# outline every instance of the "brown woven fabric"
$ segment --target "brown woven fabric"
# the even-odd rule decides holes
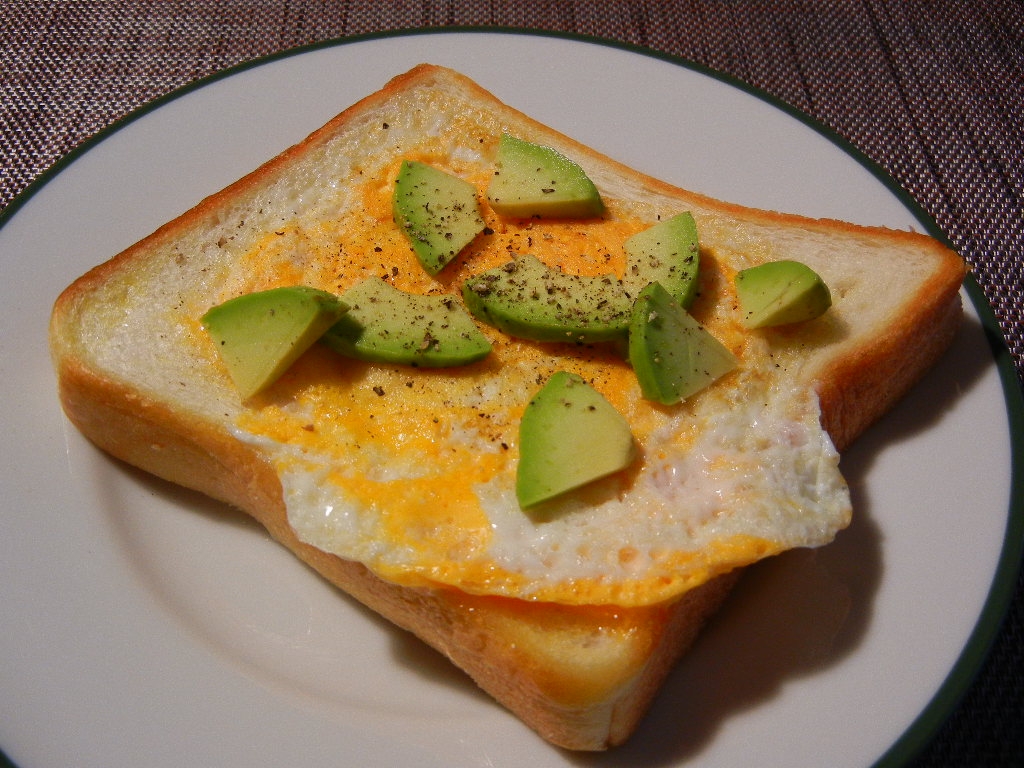
[[[597,36],[687,59],[736,76],[822,121],[881,165],[921,204],[970,264],[999,321],[1018,374],[1024,368],[1024,4],[1007,0],[968,3],[949,0],[836,0],[829,2],[603,0],[571,2],[469,2],[292,0],[288,2],[171,0],[52,2],[2,0],[0,16],[0,208],[8,205],[40,175],[77,145],[148,101],[225,67],[307,43],[390,30],[460,25],[512,27]],[[1020,590],[987,667],[961,707],[917,766],[1024,765],[1024,601]]]

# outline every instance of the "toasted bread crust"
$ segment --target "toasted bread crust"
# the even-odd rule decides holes
[[[60,400],[69,419],[99,448],[119,459],[163,479],[200,492],[252,515],[275,539],[336,586],[403,629],[412,632],[465,670],[478,684],[553,744],[576,750],[604,749],[626,741],[647,709],[665,675],[694,640],[705,620],[716,610],[740,575],[738,571],[718,577],[670,604],[628,608],[553,605],[469,595],[454,589],[409,588],[382,580],[364,566],[324,552],[298,540],[288,523],[277,474],[259,455],[221,431],[140,395],[133,389],[80,366],[75,359],[62,358],[58,370]],[[586,654],[580,648],[602,644],[603,652]]]
[[[859,348],[853,354],[835,363],[830,375],[819,382],[819,396],[822,408],[822,423],[839,451],[843,451],[866,429],[895,405],[938,360],[951,344],[962,319],[962,307],[958,299],[957,289],[949,275],[937,276],[920,290],[920,314],[913,325],[907,323],[893,329],[875,344]],[[921,335],[920,327],[931,329],[927,335]]]
[[[289,526],[278,476],[256,450],[236,440],[217,418],[194,412],[94,364],[80,337],[80,320],[98,288],[142,268],[153,251],[199,228],[215,225],[234,206],[288,173],[293,162],[382,109],[406,90],[438,83],[485,109],[495,110],[522,135],[539,137],[582,159],[600,180],[616,179],[623,191],[700,209],[712,225],[721,217],[772,230],[800,229],[824,238],[846,236],[882,241],[896,253],[910,248],[923,252],[930,272],[896,318],[858,344],[848,344],[804,373],[818,388],[824,425],[838,447],[844,448],[909,389],[948,346],[960,319],[959,287],[965,271],[962,260],[936,242],[919,235],[747,209],[676,188],[633,171],[507,107],[471,81],[441,68],[423,65],[394,79],[383,89],[351,107],[306,139],[73,283],[57,300],[51,322],[51,346],[63,406],[71,422],[102,450],[163,479],[199,491],[252,515],[278,540],[329,581],[401,627],[411,631],[454,661],[485,689],[550,742],[570,749],[595,750],[621,743],[631,734],[667,673],[738,578],[738,572],[721,576],[669,603],[640,607],[563,606],[465,594],[457,590],[402,587],[383,580],[360,564],[347,561],[300,542]]]

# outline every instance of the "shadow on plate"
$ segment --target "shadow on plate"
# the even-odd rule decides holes
[[[967,318],[947,355],[893,410],[869,430],[843,455],[842,468],[850,486],[854,509],[853,522],[828,547],[790,551],[749,568],[730,597],[668,679],[647,716],[628,744],[606,753],[570,755],[571,761],[581,766],[674,766],[690,761],[695,762],[731,718],[770,704],[788,682],[829,669],[857,650],[872,625],[874,597],[883,579],[882,534],[867,486],[870,469],[884,451],[899,450],[900,443],[933,427],[994,362],[980,323]]]

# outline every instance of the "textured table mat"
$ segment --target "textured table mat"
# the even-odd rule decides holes
[[[828,125],[885,168],[930,215],[971,266],[1000,323],[1019,376],[1024,363],[1024,3],[1005,0],[989,2],[838,0],[828,3],[718,1],[473,2],[292,0],[288,2],[152,0],[144,2],[29,2],[1,0],[0,13],[0,209],[6,207],[42,173],[79,144],[143,103],[226,67],[306,43],[381,31],[458,25],[511,27],[580,34],[625,42],[706,65],[762,89]],[[1018,580],[1016,596],[987,663],[954,714],[914,766],[1024,766],[1024,592]]]

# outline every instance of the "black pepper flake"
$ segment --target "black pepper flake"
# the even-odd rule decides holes
[[[377,385],[373,387],[373,392],[379,396],[383,396],[385,395],[385,391],[382,386]]]

